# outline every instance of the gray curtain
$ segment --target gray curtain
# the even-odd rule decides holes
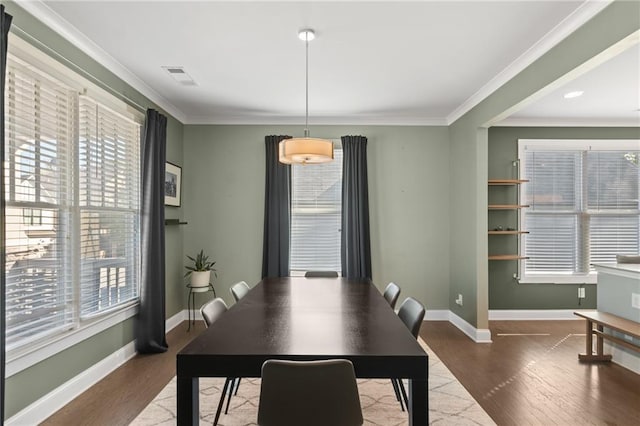
[[[278,145],[281,140],[291,138],[291,136],[279,136],[271,135],[265,137],[266,157],[265,198],[262,277],[283,277],[289,275],[290,237],[291,176],[291,167],[278,162]]]
[[[6,13],[3,5],[0,5],[0,90],[1,98],[0,111],[0,189],[3,193],[0,199],[0,237],[2,238],[1,251],[2,258],[0,262],[0,320],[1,324],[0,331],[1,335],[0,344],[0,365],[2,382],[0,386],[0,424],[2,424],[4,417],[5,373],[5,358],[6,320],[5,316],[6,312],[5,300],[6,290],[5,262],[6,254],[4,241],[5,239],[5,203],[4,190],[5,186],[4,177],[4,155],[5,149],[4,106],[5,84],[6,66],[8,42],[8,35],[12,20],[12,16]]]
[[[148,109],[146,116],[142,145],[142,178],[141,261],[141,283],[140,306],[135,328],[136,338],[136,350],[140,353],[154,353],[165,352],[168,348],[165,335],[165,249],[164,216],[164,192],[166,149],[166,134],[167,118],[155,110]]]
[[[367,138],[363,136],[342,136],[343,158],[342,209],[341,256],[342,276],[349,278],[358,278],[371,279],[372,275],[371,268],[371,260],[368,191],[367,162]]]

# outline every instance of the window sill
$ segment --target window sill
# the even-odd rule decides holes
[[[122,309],[95,320],[78,328],[37,343],[24,348],[18,348],[7,353],[6,373],[6,377],[9,377],[36,364],[101,332],[136,315],[138,311],[138,302]]]
[[[519,284],[556,284],[560,285],[567,284],[597,284],[597,273],[593,273],[588,275],[572,276],[529,276],[520,278],[518,281]]]

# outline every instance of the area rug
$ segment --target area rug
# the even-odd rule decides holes
[[[496,425],[493,421],[425,343],[419,339],[421,345],[429,355],[429,416],[430,424],[453,425]],[[399,426],[408,424],[407,412],[402,412],[396,399],[390,379],[359,379],[357,383],[366,426]],[[238,394],[232,398],[228,414],[222,413],[218,424],[222,426],[243,426],[256,425],[257,411],[260,387],[260,379],[244,378],[241,382]],[[136,426],[176,425],[176,381],[175,377],[139,415],[130,425]],[[200,425],[212,425],[221,390],[224,384],[224,378],[201,378],[200,383]]]

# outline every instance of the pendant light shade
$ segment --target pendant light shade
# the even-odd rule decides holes
[[[299,38],[305,41],[306,45],[306,98],[305,124],[304,137],[297,137],[282,140],[279,144],[279,162],[286,164],[313,164],[324,163],[332,161],[334,157],[333,148],[333,142],[329,140],[309,137],[308,122],[308,49],[309,41],[315,38],[314,30],[306,29],[299,32]]]

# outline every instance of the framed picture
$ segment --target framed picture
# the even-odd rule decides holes
[[[181,204],[181,175],[182,171],[181,167],[168,162],[166,163],[165,182],[165,199],[164,204],[168,206],[175,206],[179,207]]]

